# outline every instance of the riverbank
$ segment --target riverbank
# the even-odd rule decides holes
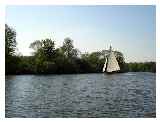
[[[5,74],[6,76],[9,75],[55,75],[53,74],[58,75],[65,75],[69,74],[67,75],[72,74],[91,74],[95,73],[102,74],[106,74],[103,72],[88,72],[84,73],[60,73],[62,74],[58,73],[60,74],[56,73],[51,74],[53,73],[21,73],[13,74],[15,73],[11,74]],[[127,72],[118,72],[114,74],[126,73],[129,73],[129,71]],[[143,72],[141,71],[136,71],[138,72],[134,72],[134,73]],[[149,72],[152,73],[157,73],[155,72]],[[147,70],[146,72],[148,72]],[[144,73],[145,73],[145,72],[144,71]]]

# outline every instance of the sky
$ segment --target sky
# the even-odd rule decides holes
[[[135,62],[156,61],[156,11],[155,6],[128,6],[113,6],[109,5],[101,6],[53,6],[30,6],[6,6],[6,24],[7,24],[15,29],[17,33],[17,43],[18,51],[24,55],[30,55],[33,50],[29,48],[29,45],[36,40],[48,38],[54,39],[57,47],[62,46],[64,38],[69,37],[74,40],[74,46],[79,49],[83,53],[88,52],[99,51],[110,48],[109,47],[111,43],[114,50],[117,50],[123,53],[126,62]]]

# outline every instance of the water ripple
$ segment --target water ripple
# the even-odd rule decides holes
[[[38,76],[34,75],[7,76],[6,77],[6,117],[155,117],[156,109],[155,101],[156,96],[155,95],[156,91],[155,82],[156,82],[154,73],[126,73],[122,74],[109,75],[103,74],[91,74],[69,75],[42,75]]]

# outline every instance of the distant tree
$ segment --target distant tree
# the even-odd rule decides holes
[[[73,44],[73,40],[69,38],[65,38],[63,44],[62,49],[64,53],[66,56],[66,57],[71,58],[76,57],[78,55],[79,51],[78,50],[74,48]]]
[[[104,58],[102,53],[100,52],[92,52],[91,54],[87,53],[81,55],[81,59],[85,61],[84,64],[85,62],[87,67],[88,65],[88,68],[87,68],[89,72],[102,72],[102,70],[105,60],[105,58]]]
[[[34,51],[35,63],[36,67],[36,71],[40,73],[42,73],[46,72],[47,69],[50,69],[48,68],[49,66],[47,65],[53,66],[54,62],[52,64],[51,62],[53,59],[55,55],[55,45],[54,41],[51,41],[53,40],[46,38],[48,39],[41,40],[37,40],[34,42],[30,44],[30,49],[31,47]]]
[[[41,53],[38,55],[46,56],[44,57],[48,60],[52,58],[54,56],[55,52],[55,45],[54,41],[51,41],[53,40],[46,38],[48,39],[41,40],[37,40],[34,42],[30,44],[30,48],[32,48],[35,52],[33,53]]]
[[[45,57],[46,55],[47,60],[48,60],[52,59],[55,54],[55,45],[54,41],[53,41],[50,39],[44,39],[46,40],[42,40],[42,48],[44,52]]]
[[[127,63],[128,71],[131,72],[156,72],[156,63],[154,62],[146,62],[142,63],[141,61],[140,63],[134,62],[130,62],[132,63]]]
[[[29,48],[32,48],[35,52],[38,51],[41,47],[42,49],[42,42],[39,40],[38,40],[34,41],[34,42],[30,44]]]
[[[16,31],[12,28],[7,25],[6,23],[5,26],[5,55],[8,56],[13,56],[15,53],[17,43],[16,42]]]
[[[5,70],[6,74],[12,74],[16,72],[17,72],[18,66],[20,60],[18,56],[17,58],[15,55],[16,45],[17,45],[16,40],[16,31],[12,28],[6,24],[5,25]]]

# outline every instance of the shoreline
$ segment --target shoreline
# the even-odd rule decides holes
[[[85,74],[96,74],[94,73],[99,74],[105,74],[107,73],[99,72],[89,72],[87,73],[60,73],[62,74],[54,73],[28,73],[24,74],[26,73],[22,74],[24,73],[20,74],[5,74],[5,76],[14,75],[72,75]],[[152,73],[156,74],[156,72],[146,72],[140,71],[138,72],[119,72],[114,74],[118,74],[129,73]]]

